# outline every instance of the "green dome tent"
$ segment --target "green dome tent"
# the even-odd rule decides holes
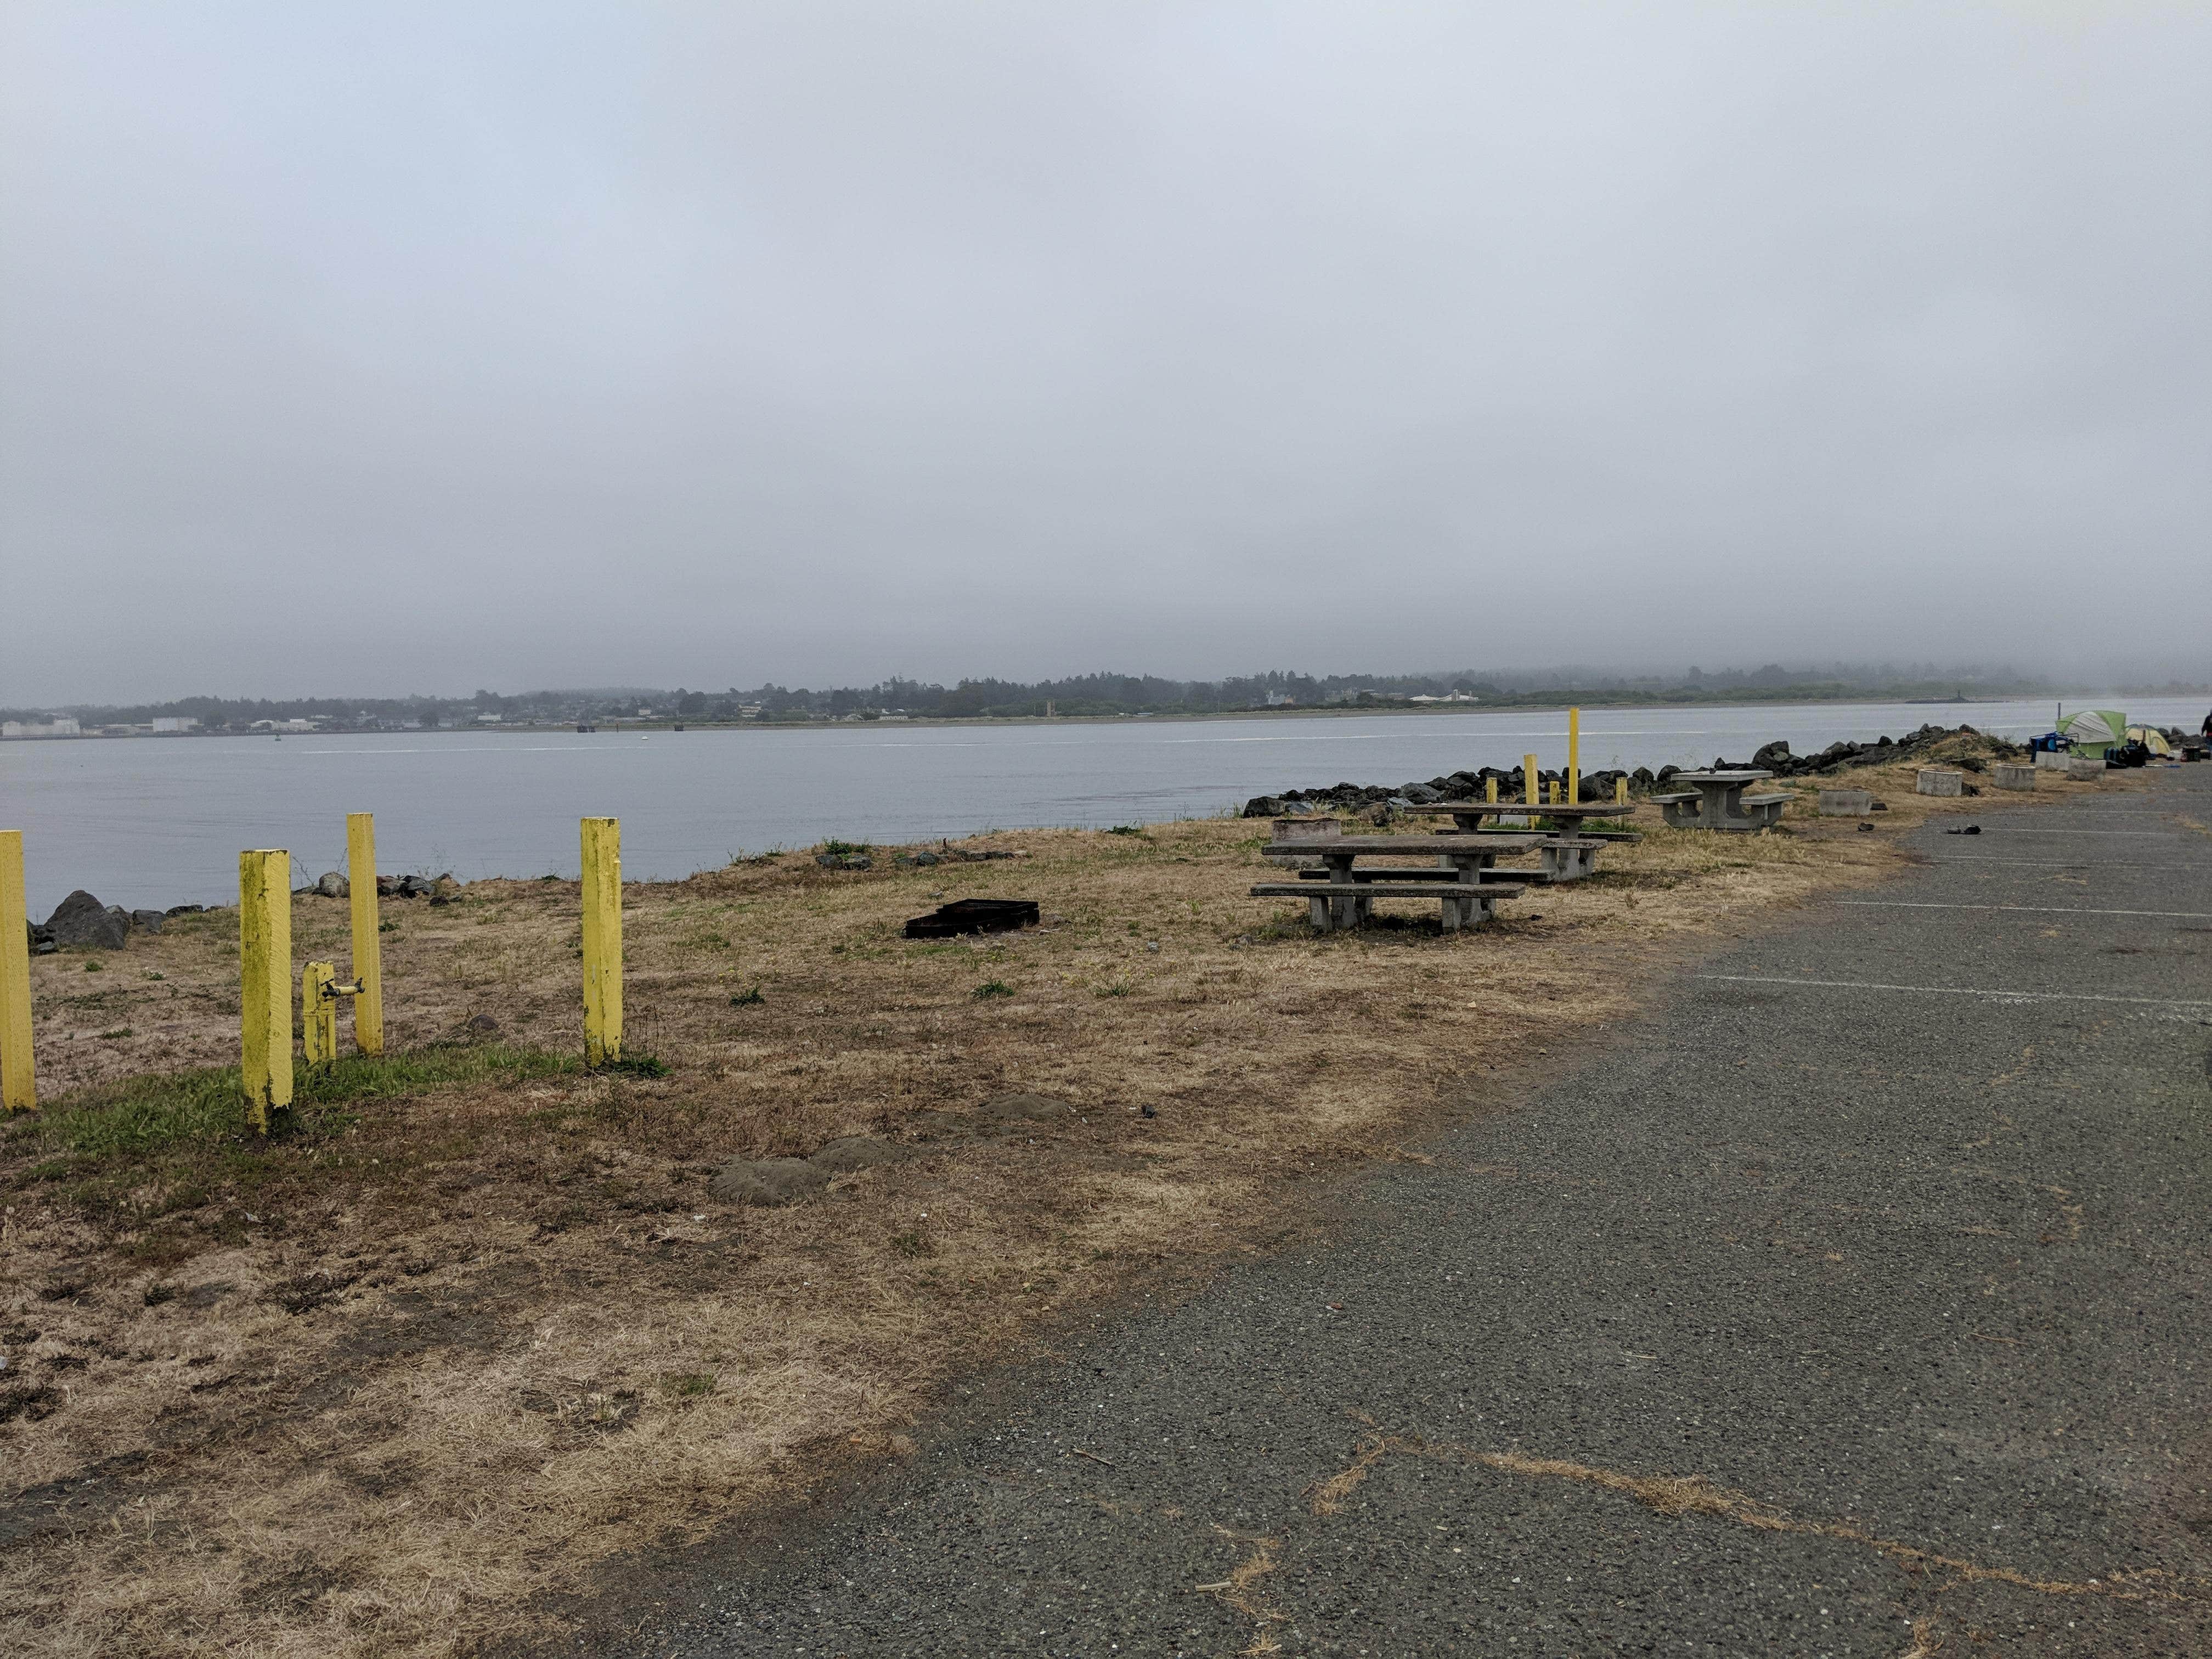
[[[2081,711],[2066,718],[2059,731],[2075,753],[2100,758],[2106,757],[2110,749],[2124,742],[2127,724],[2124,714],[2119,711],[2092,709]]]

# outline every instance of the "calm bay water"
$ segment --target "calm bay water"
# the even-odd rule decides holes
[[[289,847],[297,882],[343,866],[345,812],[376,812],[380,862],[388,872],[452,871],[461,878],[577,872],[579,816],[615,815],[623,820],[624,874],[634,878],[677,878],[747,852],[806,846],[831,835],[856,842],[902,842],[994,828],[1089,826],[1216,813],[1261,793],[1346,781],[1395,785],[1462,769],[1513,765],[1533,749],[1549,767],[1564,759],[1563,710],[1412,715],[1302,716],[937,727],[875,723],[838,727],[639,733],[538,732],[9,742],[0,744],[0,827],[25,830],[29,908],[41,918],[73,887],[131,908],[233,900],[240,848]],[[2042,701],[1965,705],[1834,704],[1589,711],[1582,722],[1584,769],[1741,760],[1775,737],[1806,754],[1837,739],[1898,736],[1931,719],[2017,737],[2051,727],[2054,706]],[[2148,700],[2126,706],[2130,719],[2195,728],[2205,712],[2196,702]]]

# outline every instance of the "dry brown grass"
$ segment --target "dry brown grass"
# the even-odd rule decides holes
[[[1680,947],[1832,886],[1895,868],[1894,831],[1931,812],[2016,801],[1922,802],[1905,780],[1876,779],[1893,808],[1873,836],[1793,810],[1793,836],[1737,839],[1662,830],[1608,854],[1603,879],[1528,895],[1480,932],[1447,937],[1430,921],[1315,938],[1291,902],[1249,899],[1265,826],[1222,820],[1158,826],[1139,837],[1042,830],[989,838],[1018,860],[832,873],[799,855],[625,890],[630,1042],[671,1063],[665,1079],[566,1075],[446,1088],[367,1107],[343,1133],[275,1147],[246,1186],[165,1190],[151,1171],[133,1209],[76,1205],[18,1138],[0,1142],[9,1421],[0,1425],[0,1649],[27,1654],[449,1655],[547,1625],[596,1564],[641,1547],[693,1540],[863,1458],[894,1456],[955,1372],[1047,1343],[1068,1314],[1270,1235],[1310,1182],[1395,1150],[1442,1110],[1480,1107],[1485,1073],[1534,1055],[1556,1068],[1595,1024],[1626,1010]],[[488,1013],[507,1042],[567,1050],[579,1045],[574,884],[489,880],[447,907],[388,902],[388,1018],[397,1042],[437,1039]],[[237,998],[230,915],[218,913],[107,957],[95,976],[76,952],[35,963],[42,1081],[48,1093],[123,1073],[231,1059]],[[935,1141],[926,1158],[839,1179],[824,1201],[770,1212],[708,1202],[706,1181],[727,1158],[803,1152],[848,1133],[915,1139],[994,1091],[1019,1088],[1071,1102],[1070,1119],[1012,1139]],[[898,925],[942,895],[1037,897],[1043,927],[971,942],[905,942]],[[295,952],[345,960],[343,902],[297,903]]]
[[[1640,1474],[1581,1462],[1474,1447],[1462,1443],[1376,1431],[1362,1437],[1347,1467],[1315,1486],[1308,1494],[1310,1513],[1325,1517],[1337,1515],[1380,1463],[1398,1455],[1480,1468],[1531,1479],[1567,1481],[1623,1496],[1669,1518],[1699,1516],[1757,1530],[1831,1539],[1865,1547],[1916,1571],[1933,1571],[1956,1583],[1998,1584],[2053,1596],[2093,1597],[2122,1601],[2201,1604],[2212,1599],[2212,1582],[2155,1569],[2114,1569],[2090,1579],[2064,1580],[2039,1577],[2010,1568],[1954,1556],[1881,1535],[1850,1520],[1802,1518],[1696,1474]]]

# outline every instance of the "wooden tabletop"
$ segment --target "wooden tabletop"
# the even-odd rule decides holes
[[[1408,813],[1464,816],[1489,815],[1529,815],[1550,817],[1611,817],[1631,813],[1639,809],[1642,802],[1565,805],[1538,804],[1533,806],[1522,802],[1490,802],[1484,800],[1435,803],[1395,809]]]
[[[1550,838],[1539,835],[1486,834],[1478,838],[1464,835],[1384,836],[1338,836],[1306,840],[1271,842],[1264,850],[1268,856],[1321,856],[1331,854],[1492,855],[1528,850],[1546,844]]]

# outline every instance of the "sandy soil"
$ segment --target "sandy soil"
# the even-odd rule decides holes
[[[1483,1109],[1486,1074],[1563,1059],[1692,949],[1826,889],[1878,879],[1905,860],[1893,833],[1933,811],[1984,813],[2102,787],[2046,780],[2039,796],[1929,801],[1904,769],[1863,775],[1891,805],[1871,834],[1793,806],[1787,834],[1744,838],[1661,830],[1607,854],[1601,878],[1529,892],[1478,933],[1443,935],[1429,906],[1400,903],[1403,923],[1317,938],[1293,901],[1251,899],[1268,825],[1226,819],[1155,826],[1138,835],[1027,831],[958,844],[1016,858],[830,872],[801,854],[624,891],[629,1049],[667,1062],[663,1078],[551,1071],[362,1103],[263,1147],[232,1137],[185,1160],[120,1156],[98,1181],[79,1180],[21,1121],[0,1130],[0,1648],[25,1654],[456,1654],[561,1625],[562,1600],[623,1553],[692,1540],[866,1459],[902,1455],[908,1431],[963,1370],[1028,1353],[1170,1268],[1222,1261],[1312,1220],[1328,1176],[1365,1161],[1425,1156],[1410,1141],[1441,1113]],[[386,900],[387,1024],[395,1047],[463,1038],[572,1053],[581,1046],[574,884],[483,881],[446,905]],[[235,1058],[235,916],[217,911],[101,957],[69,951],[33,963],[41,1085],[46,1095]],[[718,1204],[708,1183],[727,1159],[805,1154],[848,1134],[914,1147],[908,1160],[839,1176],[817,1200],[774,1210]],[[1036,898],[1042,927],[970,941],[906,942],[902,921],[963,895]],[[344,902],[295,901],[295,956],[347,959]],[[1006,1090],[1063,1102],[1057,1118],[987,1123],[975,1109]]]

